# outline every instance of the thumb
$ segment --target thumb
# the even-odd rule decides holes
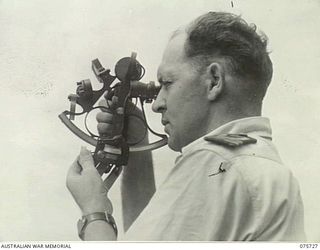
[[[79,157],[79,162],[81,166],[83,169],[84,170],[92,168],[94,168],[94,163],[93,158],[90,151],[85,148],[86,147],[81,147],[81,149]]]

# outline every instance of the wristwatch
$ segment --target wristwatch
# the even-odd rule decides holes
[[[105,221],[110,225],[112,226],[117,237],[118,232],[117,227],[115,223],[115,221],[112,215],[107,212],[96,212],[84,216],[83,215],[81,219],[79,219],[77,225],[79,238],[82,240],[84,240],[84,236],[85,230],[89,223],[90,223],[97,220],[101,220]]]

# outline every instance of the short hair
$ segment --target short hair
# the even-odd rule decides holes
[[[231,67],[232,73],[238,77],[252,80],[261,90],[262,97],[264,96],[268,86],[271,81],[273,70],[271,61],[267,49],[267,37],[263,34],[261,35],[257,34],[255,25],[249,25],[239,16],[230,13],[220,12],[210,12],[197,18],[186,28],[187,38],[185,45],[185,53],[188,58],[199,58],[201,63],[209,65],[213,56],[226,58]]]

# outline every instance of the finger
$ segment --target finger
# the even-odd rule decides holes
[[[99,106],[106,107],[104,108],[100,108],[102,111],[107,112],[108,112],[108,108],[109,110],[113,110],[116,106],[118,102],[118,99],[115,97],[113,97],[112,100],[101,99],[98,104]]]
[[[117,103],[118,99],[119,98],[115,96],[115,91],[113,90],[111,90],[110,94],[109,92],[105,92],[104,97],[105,101],[106,99],[109,105],[113,105]]]
[[[79,162],[79,155],[75,160],[70,167],[68,171],[68,175],[76,175],[81,173],[82,169],[82,168],[79,163],[78,160]]]
[[[68,171],[66,178],[66,185],[69,190],[70,190],[70,188],[75,179],[76,178],[81,175],[82,168],[78,163],[79,156],[72,164],[69,168]]]
[[[97,126],[98,133],[101,135],[111,135],[113,131],[112,125],[111,125],[107,123],[98,123]]]
[[[111,113],[103,112],[99,112],[98,114],[97,112],[96,119],[99,122],[105,123],[109,123],[112,124],[113,119],[113,115]]]
[[[101,99],[98,103],[98,105],[101,111],[104,112],[112,112],[108,109],[110,109],[110,105],[109,104],[105,99]]]
[[[83,170],[85,170],[93,168],[95,169],[94,165],[94,161],[91,152],[84,147],[81,147],[81,149],[79,157],[79,161],[78,161]]]

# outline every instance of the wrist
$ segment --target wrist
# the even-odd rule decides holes
[[[110,232],[106,235],[109,235],[110,239],[116,239],[118,233],[114,218],[113,219],[112,215],[106,212],[95,212],[81,217],[83,218],[79,219],[77,225],[79,238],[83,240],[85,239],[85,235],[88,228],[88,235],[91,236],[87,238],[92,239],[95,237],[95,234],[102,228],[106,230],[104,231]],[[91,230],[93,229],[98,229],[96,230]]]
[[[112,214],[112,211],[108,211],[110,210],[105,206],[94,206],[92,207],[87,207],[83,209],[82,209],[81,213],[82,211],[82,216],[86,216],[94,213],[104,213],[106,211],[111,214]]]
[[[90,208],[83,210],[82,211],[82,216],[87,216],[91,214],[98,213],[105,213],[105,212],[109,214],[112,214],[113,211],[112,210],[105,207],[106,208],[101,207],[101,208],[94,207],[96,208]]]
[[[89,204],[88,204],[81,209],[82,215],[85,216],[94,213],[98,212],[102,212],[102,213],[106,212],[110,214],[114,213],[113,212],[113,208],[111,202],[105,201],[94,201]]]

